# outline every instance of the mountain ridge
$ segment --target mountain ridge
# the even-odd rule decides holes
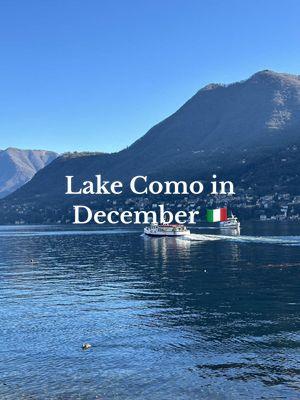
[[[268,190],[277,184],[286,190],[285,182],[292,182],[294,191],[300,175],[297,157],[300,146],[300,76],[266,70],[256,73],[242,81],[229,84],[210,84],[198,91],[174,113],[154,126],[144,135],[127,148],[116,153],[86,154],[82,156],[78,154],[63,155],[35,175],[31,181],[7,198],[6,208],[12,204],[19,205],[31,203],[35,208],[39,206],[56,207],[58,203],[72,201],[64,196],[65,182],[64,175],[74,175],[77,182],[90,179],[94,174],[101,173],[108,179],[126,180],[135,175],[147,174],[160,179],[166,178],[192,178],[217,173],[228,179],[236,179],[239,184],[255,186],[255,181],[260,182],[259,191]],[[289,156],[292,164],[287,163],[282,169],[276,170],[276,165]],[[264,174],[271,177],[269,183],[264,183]],[[267,168],[272,169],[271,176]],[[262,170],[265,164],[266,171]],[[257,168],[262,164],[262,169]]]
[[[40,150],[20,149],[13,147],[9,147],[3,150],[0,150],[0,198],[3,198],[16,190],[30,180],[34,176],[36,172],[55,159],[58,155],[57,153],[45,150]]]

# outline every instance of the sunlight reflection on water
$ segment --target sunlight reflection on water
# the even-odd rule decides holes
[[[230,399],[253,398],[297,398],[299,387],[299,269],[299,229],[284,227],[283,234],[270,226],[258,235],[259,227],[250,228],[240,237],[224,237],[194,231],[191,240],[142,237],[140,229],[66,230],[62,227],[0,227],[0,299],[1,303],[0,326],[2,345],[0,349],[0,397],[4,399],[28,398],[41,399],[137,399]],[[92,342],[92,348],[85,352],[80,348],[83,342]]]

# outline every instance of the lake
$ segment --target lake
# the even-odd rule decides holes
[[[299,399],[300,393],[300,320],[299,316],[300,294],[299,286],[300,270],[300,223],[249,223],[243,227],[241,237],[221,237],[217,229],[194,229],[190,239],[150,238],[141,236],[142,228],[104,228],[94,227],[84,230],[60,226],[40,226],[0,227],[0,332],[1,336],[0,359],[0,399],[116,399],[120,400],[229,399]],[[82,351],[84,341],[93,345],[91,349]]]

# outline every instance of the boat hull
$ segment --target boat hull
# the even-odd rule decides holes
[[[144,234],[148,236],[155,237],[178,237],[187,236],[191,233],[189,231],[180,233],[179,232],[175,233],[169,232],[171,233],[165,233],[157,232],[159,233],[151,232],[153,233],[145,231],[144,230]]]
[[[220,230],[240,230],[240,223],[237,219],[236,217],[232,218],[231,218],[225,221],[220,222]]]
[[[185,226],[177,224],[163,224],[151,223],[150,225],[144,228],[144,234],[148,236],[157,237],[181,237],[186,236],[190,234],[190,232]]]

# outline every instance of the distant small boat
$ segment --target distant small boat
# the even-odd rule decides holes
[[[190,230],[187,229],[184,225],[176,224],[172,225],[168,224],[161,224],[153,223],[153,221],[150,225],[144,228],[144,234],[151,236],[161,237],[165,236],[172,237],[185,236],[190,235]]]
[[[240,223],[237,217],[232,214],[230,214],[232,215],[225,220],[226,221],[221,221],[220,224],[220,229],[223,230],[234,230],[239,232],[240,230]]]

